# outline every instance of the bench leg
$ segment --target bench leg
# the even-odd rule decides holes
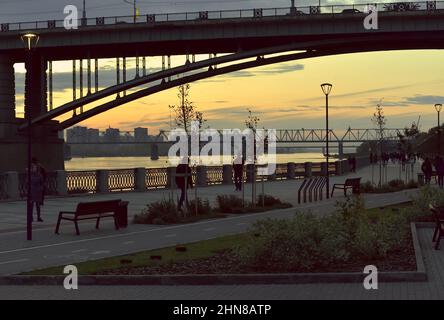
[[[77,235],[80,235],[78,224],[77,220],[74,221],[76,232]]]
[[[335,189],[334,186],[331,192],[331,197],[333,197],[334,191]]]
[[[59,229],[61,221],[62,216],[60,215],[62,214],[59,214],[57,223],[56,225],[55,234],[59,234]]]
[[[98,229],[99,229],[99,225],[101,217],[98,217],[97,219],[95,228]]]

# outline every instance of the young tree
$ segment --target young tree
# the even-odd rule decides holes
[[[375,111],[371,120],[377,128],[378,131],[380,151],[379,160],[380,160],[379,167],[379,185],[381,188],[381,186],[383,182],[383,170],[382,165],[383,161],[382,157],[383,153],[384,135],[384,131],[386,126],[386,119],[382,105],[379,103],[378,105],[377,103],[376,111]]]
[[[175,122],[178,127],[183,128],[188,135],[190,134],[191,126],[191,122],[195,120],[200,122],[200,129],[206,121],[203,116],[203,112],[198,112],[194,104],[190,99],[190,87],[189,83],[178,87],[178,92],[177,96],[179,99],[179,105],[170,105],[169,108],[174,112]]]

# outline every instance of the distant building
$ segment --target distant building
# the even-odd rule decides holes
[[[98,129],[94,129],[90,128],[87,131],[87,142],[90,143],[99,143],[100,141],[100,133]]]
[[[111,143],[119,143],[120,141],[120,131],[119,129],[109,128],[107,129],[106,130],[104,136],[104,142]]]
[[[85,127],[77,126],[67,130],[67,143],[83,143],[87,142],[87,128]]]
[[[140,127],[134,129],[134,134],[135,142],[144,142],[148,141],[148,129],[146,128],[140,128]]]

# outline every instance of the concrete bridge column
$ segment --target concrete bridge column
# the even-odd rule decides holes
[[[16,134],[15,115],[15,76],[14,71],[13,62],[8,56],[0,55],[0,139]]]
[[[47,61],[38,54],[33,54],[32,59],[28,60],[25,64],[26,71],[25,90],[25,102],[26,100],[25,118],[29,115],[33,118],[45,113],[47,110]]]

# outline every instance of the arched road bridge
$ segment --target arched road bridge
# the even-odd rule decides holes
[[[440,49],[444,48],[444,1],[428,1],[402,8],[396,4],[376,4],[379,11],[379,28],[375,30],[365,30],[363,23],[365,16],[364,5],[297,7],[154,15],[150,14],[133,22],[133,17],[100,17],[79,21],[80,25],[77,30],[64,30],[62,21],[46,21],[22,23],[0,23],[0,148],[18,161],[0,160],[0,171],[23,169],[25,162],[27,125],[25,120],[15,118],[15,98],[14,63],[24,62],[27,70],[25,92],[26,107],[24,116],[32,122],[34,154],[50,169],[59,169],[63,167],[63,142],[57,137],[57,132],[117,107],[179,85],[241,70],[294,60],[349,53],[393,50]],[[73,101],[54,107],[52,97],[53,79],[52,61],[73,60]],[[116,58],[116,83],[106,88],[100,86],[100,59]],[[31,31],[38,33],[41,40],[32,55],[27,56],[20,38],[20,34]],[[126,60],[131,57],[137,58],[135,79],[126,79]],[[154,57],[162,57],[162,68],[148,74],[147,62]],[[184,56],[183,64],[171,66],[171,56]],[[208,59],[196,60],[196,55],[209,54]]]

